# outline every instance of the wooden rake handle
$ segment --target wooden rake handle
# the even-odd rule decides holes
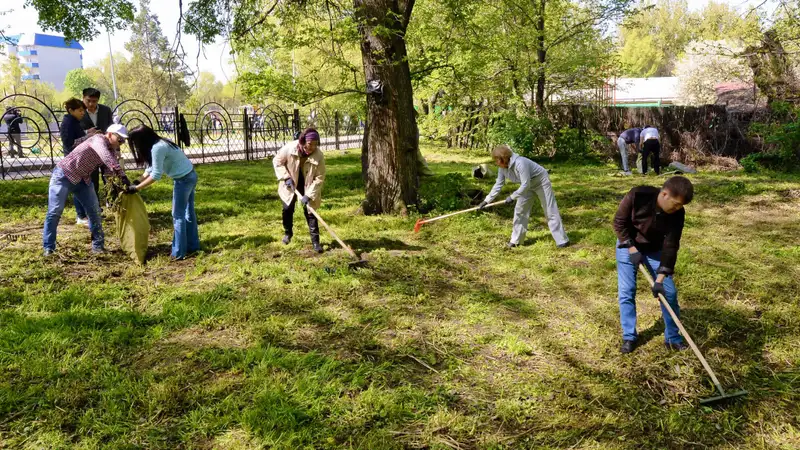
[[[309,205],[304,205],[308,211],[312,213],[317,219],[326,229],[330,235],[334,237],[339,244],[355,259],[360,259],[352,249],[345,242],[341,240],[338,236],[333,230],[323,219],[316,211],[314,208]],[[298,202],[300,202],[301,196],[295,189],[294,193],[297,198]]]
[[[419,223],[428,223],[436,221],[442,219],[465,213],[478,210],[481,207],[477,206],[472,208],[471,208],[451,213],[429,219],[423,220]],[[487,204],[484,208],[496,206],[505,203],[505,201],[499,201]]]
[[[688,333],[683,326],[681,322],[663,295],[659,293],[658,299],[668,312],[679,328],[683,336],[686,340],[708,374],[715,386],[722,396],[726,396],[725,392],[716,376],[699,349],[693,341]],[[642,263],[639,267],[641,272],[648,282],[651,288],[654,286],[654,281],[652,276]]]

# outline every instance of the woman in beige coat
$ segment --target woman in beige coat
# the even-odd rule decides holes
[[[300,135],[298,140],[290,142],[280,149],[273,161],[274,169],[279,183],[278,188],[278,193],[283,203],[283,211],[282,216],[284,231],[282,242],[287,245],[291,242],[293,234],[293,216],[297,199],[295,195],[295,190],[302,196],[300,200],[303,205],[303,210],[308,224],[313,247],[316,252],[322,253],[323,249],[320,243],[319,226],[316,217],[308,212],[307,205],[315,209],[319,208],[321,201],[321,194],[325,176],[325,163],[323,153],[319,149],[320,137],[318,132],[312,128],[308,128]]]

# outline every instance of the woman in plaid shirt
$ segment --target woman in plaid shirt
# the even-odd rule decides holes
[[[93,136],[76,147],[58,163],[52,174],[49,187],[48,209],[44,226],[43,238],[44,256],[50,256],[55,252],[57,229],[69,193],[73,193],[86,211],[92,238],[92,253],[105,253],[104,239],[97,195],[94,190],[90,174],[100,166],[108,174],[119,176],[126,186],[131,184],[114,154],[125,141],[128,135],[126,127],[118,124],[111,124],[106,133]]]

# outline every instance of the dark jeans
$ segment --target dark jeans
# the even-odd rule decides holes
[[[288,205],[283,202],[282,220],[285,234],[289,236],[293,236],[293,218],[297,201],[297,197],[295,196]],[[307,208],[303,205],[303,211],[309,227],[309,230],[312,243],[319,244],[319,240],[320,236],[318,220],[314,215],[309,213]],[[304,193],[304,178],[301,170],[298,182],[297,190],[302,196]]]
[[[646,174],[648,170],[648,156],[652,155],[652,164],[656,174],[660,174],[660,141],[657,139],[648,139],[643,143],[642,150],[642,173]]]

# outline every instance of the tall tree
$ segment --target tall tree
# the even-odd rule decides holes
[[[417,131],[413,111],[413,93],[405,37],[415,0],[353,0],[352,4],[333,1],[309,1],[288,3],[266,0],[231,2],[224,0],[199,0],[191,5],[185,29],[208,43],[223,31],[228,31],[237,48],[249,50],[254,56],[270,60],[273,64],[245,74],[242,78],[248,93],[286,91],[295,98],[310,102],[336,93],[371,90],[372,94],[366,95],[367,127],[363,156],[367,188],[362,210],[368,214],[404,212],[409,204],[416,203],[418,194],[418,177],[416,171]],[[330,48],[325,57],[316,61],[317,65],[325,64],[348,76],[328,86],[336,86],[333,91],[318,89],[312,84],[298,83],[294,69],[287,71],[286,55],[293,50],[319,50],[322,45]],[[355,69],[345,51],[352,45],[361,50],[361,67]],[[258,40],[263,33],[281,36],[261,49],[249,43]],[[232,16],[226,24],[220,19],[222,11],[232,11]],[[361,80],[348,81],[360,75]]]
[[[177,49],[171,47],[168,39],[164,36],[157,16],[151,13],[150,9],[149,0],[140,0],[139,10],[132,24],[132,33],[131,40],[125,44],[125,48],[132,54],[129,70],[134,70],[131,81],[136,85],[136,90],[141,93],[152,93],[154,104],[159,109],[166,106],[180,104],[188,97],[189,89],[186,79],[191,74],[188,68],[183,62],[183,55],[179,53]]]
[[[627,75],[640,77],[672,75],[676,65],[683,56],[690,42],[726,41],[738,45],[745,45],[757,39],[759,34],[759,22],[757,14],[743,14],[728,4],[711,1],[699,11],[690,11],[686,0],[659,0],[654,3],[644,7],[642,11],[630,17],[620,29],[620,60]]]

